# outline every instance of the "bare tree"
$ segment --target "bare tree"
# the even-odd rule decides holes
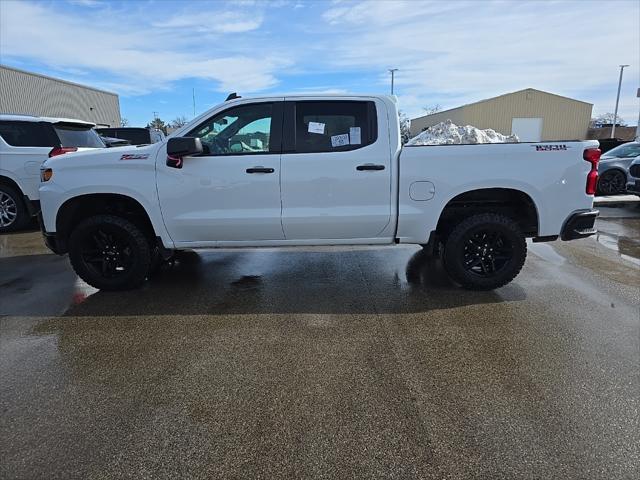
[[[188,119],[184,116],[179,116],[174,119],[170,124],[171,127],[176,129],[182,127],[188,123]]]
[[[442,110],[442,109],[441,105],[437,104],[434,104],[436,105],[422,107],[424,108],[422,109],[427,113],[425,114],[430,115],[438,112]]]
[[[126,127],[130,125],[130,124],[128,119],[123,117],[120,122],[122,127]]]
[[[596,127],[602,125],[612,125],[614,121],[614,114],[609,112],[609,113],[602,114],[596,117],[591,119],[590,123],[590,127]],[[627,124],[618,114],[616,121],[616,126],[623,126]]]

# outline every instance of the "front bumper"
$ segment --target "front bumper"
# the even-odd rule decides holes
[[[640,179],[637,179],[633,178],[631,182],[630,180],[626,185],[626,189],[627,193],[635,194],[640,195]]]
[[[44,225],[41,212],[38,212],[38,220],[41,232],[43,236],[45,244],[53,253],[61,255],[67,252],[64,247],[58,239],[56,233],[51,233],[46,231]]]
[[[588,210],[575,212],[570,215],[565,222],[562,228],[560,238],[565,241],[588,237],[598,232],[594,227],[595,221],[600,211],[591,209],[593,210]]]

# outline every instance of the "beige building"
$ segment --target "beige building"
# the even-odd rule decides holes
[[[92,122],[103,126],[118,127],[121,120],[118,94],[113,93],[66,81],[5,66],[0,65],[0,113],[72,118]]]
[[[470,125],[483,129],[491,128],[505,135],[516,134],[523,141],[586,140],[593,105],[585,102],[533,89],[528,88],[523,90],[469,104],[456,108],[412,119],[410,129],[412,137],[416,135],[426,128],[450,119],[455,125]]]

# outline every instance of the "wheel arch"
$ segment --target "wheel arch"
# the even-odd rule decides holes
[[[151,241],[155,241],[157,234],[150,216],[142,204],[136,199],[127,195],[116,193],[92,193],[78,195],[66,200],[59,208],[56,215],[56,234],[58,245],[62,253],[68,252],[68,239],[75,225],[92,216],[102,214],[109,214],[126,218],[140,227]]]
[[[440,237],[446,236],[457,223],[467,217],[480,213],[499,213],[511,217],[519,226],[525,237],[537,237],[540,227],[540,213],[531,195],[521,189],[502,187],[484,187],[469,190],[456,194],[446,203],[441,212],[436,227],[436,234]]]

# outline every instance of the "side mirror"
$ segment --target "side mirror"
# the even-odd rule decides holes
[[[186,156],[198,154],[204,152],[200,138],[194,137],[176,137],[169,139],[167,146],[167,155],[171,157],[176,157],[180,158]]]

